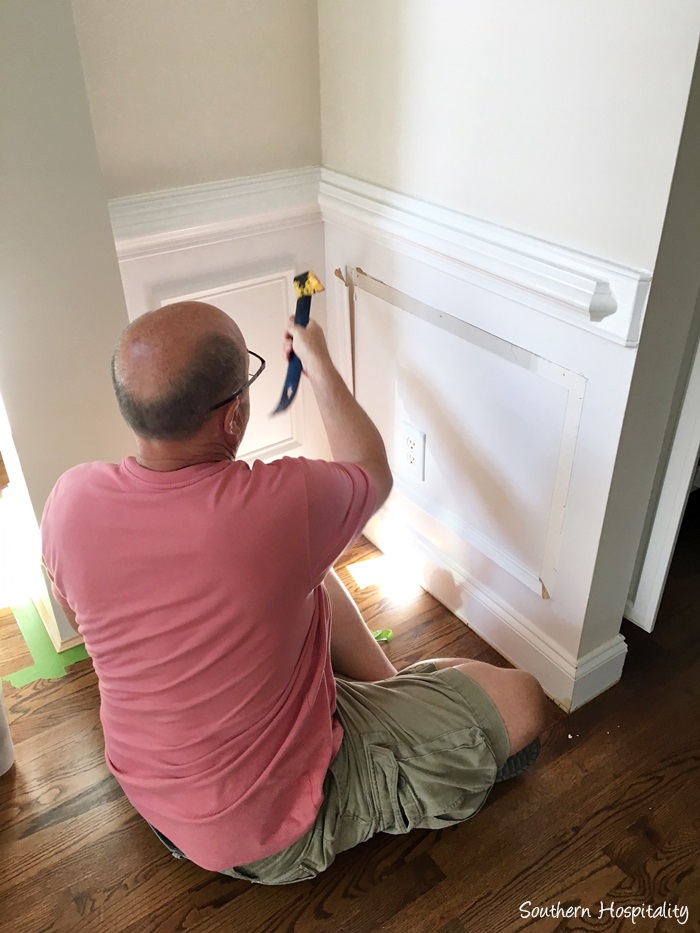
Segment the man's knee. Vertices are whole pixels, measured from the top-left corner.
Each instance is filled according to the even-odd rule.
[[[526,671],[500,668],[477,661],[470,661],[458,666],[483,688],[498,709],[507,731],[510,744],[510,754],[514,754],[540,735],[545,725],[545,696],[536,678]]]
[[[545,710],[546,698],[541,686],[535,677],[528,672],[520,670],[512,670],[513,689],[521,714],[520,728],[522,729],[521,747],[527,745],[541,734],[545,727]],[[520,749],[511,748],[511,754]]]

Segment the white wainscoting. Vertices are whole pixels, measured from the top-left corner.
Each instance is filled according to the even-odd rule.
[[[163,248],[192,247],[209,244],[225,239],[243,238],[295,227],[318,221],[318,190],[320,170],[317,166],[155,192],[112,200],[109,205],[110,217],[120,260],[160,252]]]
[[[351,375],[357,397],[382,429],[394,470],[396,486],[385,508],[368,526],[368,535],[387,554],[418,565],[424,586],[517,666],[533,671],[558,705],[572,710],[619,680],[627,648],[617,620],[601,620],[597,644],[583,657],[579,648],[650,276],[492,226],[323,170],[320,201],[325,222],[326,278],[334,277],[329,318],[338,342],[336,356]],[[414,425],[427,437],[424,482],[402,471],[399,442],[404,421]]]
[[[129,316],[132,320],[151,309],[173,301],[191,299],[207,301],[223,309],[238,322],[249,346],[266,359],[266,370],[251,388],[251,420],[240,451],[241,458],[270,460],[283,455],[326,456],[329,449],[313,397],[304,383],[293,405],[286,412],[271,417],[282,390],[286,368],[282,353],[283,330],[296,305],[292,277],[310,268],[323,278],[324,257],[323,230],[318,204],[318,169],[311,168],[145,195],[111,202],[110,210]],[[325,294],[313,296],[312,314],[325,324]]]
[[[406,503],[394,495],[370,523],[365,534],[385,553],[410,562],[419,579],[420,584],[514,665],[535,675],[549,696],[564,710],[571,711],[599,695],[620,679],[627,649],[624,638],[619,634],[580,658],[561,647],[555,638],[547,634],[519,609],[507,602],[503,595],[485,585],[482,575],[467,570],[468,560],[455,560],[452,556],[456,551],[448,535],[433,532],[423,516],[413,515],[410,522],[406,523]]]

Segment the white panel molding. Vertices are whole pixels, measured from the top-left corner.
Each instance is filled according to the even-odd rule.
[[[556,473],[554,479],[541,565],[535,569],[528,567],[449,509],[440,507],[440,521],[509,574],[546,600],[554,594],[564,521],[586,388],[586,378],[563,367],[463,320],[429,305],[377,280],[358,269],[348,269],[345,281],[354,289],[361,289],[398,308],[504,359],[510,365],[521,366],[534,374],[563,388],[567,394]],[[397,475],[395,481],[398,488],[428,514],[434,514],[434,504],[413,485]]]
[[[280,309],[280,329],[293,313],[295,304],[293,278],[296,273],[293,269],[287,271],[248,278],[183,293],[182,289],[173,288],[161,290],[160,306],[176,301],[198,300],[211,302],[216,304],[217,298],[242,290],[276,283],[280,285],[285,298]],[[305,442],[305,392],[299,391],[294,403],[287,411],[290,421],[290,431],[289,435],[272,443],[248,450],[242,445],[239,458],[251,464],[256,460],[269,461],[291,453],[303,447]]]
[[[225,240],[254,236],[320,221],[318,198],[320,170],[317,166],[148,193],[109,201],[109,212],[119,260],[122,261],[174,250],[207,245]]]
[[[409,553],[422,565],[420,584],[446,606],[462,621],[518,668],[527,670],[536,677],[549,697],[566,711],[572,711],[619,682],[628,646],[621,635],[577,659],[532,625],[523,615],[499,598],[472,575],[424,537],[402,521],[400,509],[393,507],[390,500],[371,521],[365,531],[366,536],[391,558],[396,550],[397,526],[402,527],[399,559],[405,561]],[[385,524],[389,531],[384,533]]]
[[[374,241],[482,288],[625,346],[637,346],[651,279],[649,272],[616,264],[521,233],[324,168],[321,172],[319,200],[324,221],[359,230]]]

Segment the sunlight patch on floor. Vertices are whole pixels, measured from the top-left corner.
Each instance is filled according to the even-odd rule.
[[[370,586],[378,586],[382,594],[398,606],[411,601],[423,592],[416,569],[404,560],[396,560],[383,555],[347,565],[347,569],[360,589],[364,589]]]

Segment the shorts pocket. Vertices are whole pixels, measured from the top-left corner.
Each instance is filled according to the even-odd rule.
[[[377,831],[395,834],[407,833],[412,827],[410,818],[399,800],[399,769],[394,751],[388,747],[377,745],[367,745],[367,760],[371,791],[374,807],[378,822]]]
[[[312,849],[315,834],[313,826],[304,836],[280,852],[257,861],[226,870],[222,873],[238,879],[265,885],[279,885],[290,884],[309,880],[315,877],[321,869],[313,866]]]
[[[282,885],[302,882],[316,877],[318,871],[301,862],[285,869],[277,869],[271,865],[266,865],[256,868],[245,866],[240,866],[220,872],[230,877],[252,883],[267,885]]]
[[[494,783],[497,765],[492,750],[480,727],[472,726],[449,732],[409,748],[402,746],[391,747],[370,746],[372,789],[376,807],[386,825],[379,830],[398,834],[414,828],[441,828],[467,819],[475,814],[483,805]]]

